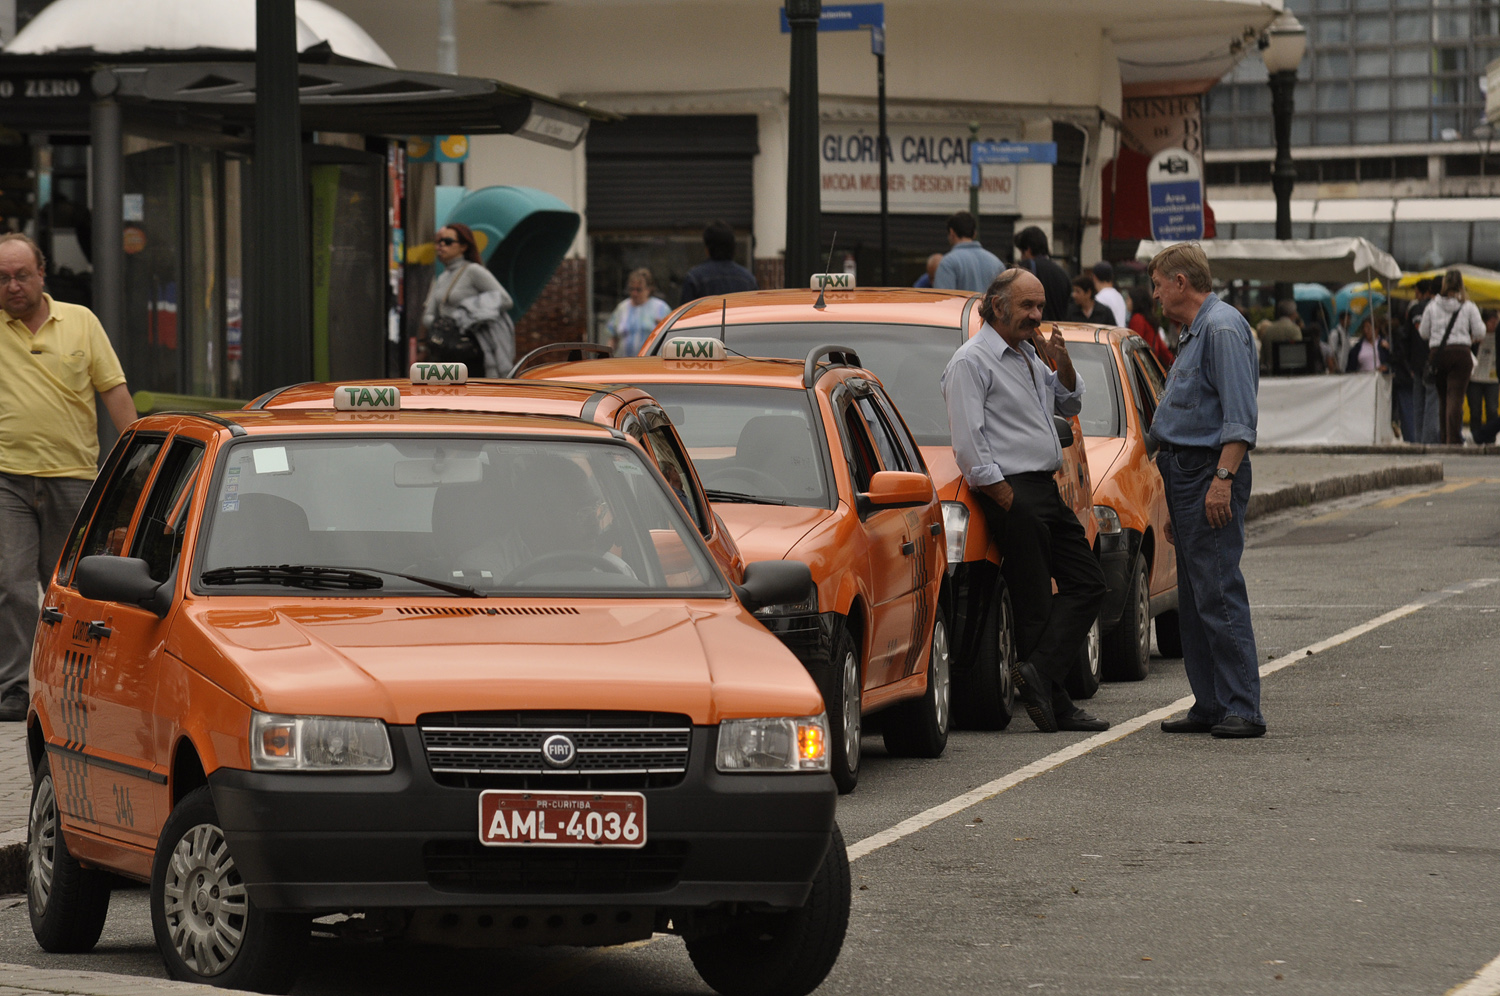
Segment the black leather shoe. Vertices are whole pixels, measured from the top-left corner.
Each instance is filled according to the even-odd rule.
[[[1109,722],[1094,716],[1080,708],[1075,710],[1071,716],[1057,716],[1057,724],[1059,729],[1065,731],[1103,732],[1111,727]]]
[[[23,691],[12,691],[0,699],[0,722],[22,721],[26,718],[29,704],[29,695]]]
[[[1217,738],[1255,738],[1263,736],[1267,728],[1263,725],[1253,723],[1237,715],[1230,715],[1221,722],[1213,726],[1210,732]]]
[[[1165,733],[1184,734],[1209,733],[1213,727],[1213,724],[1186,717],[1161,721],[1160,729]]]
[[[1011,677],[1017,688],[1019,697],[1033,723],[1043,732],[1057,732],[1059,727],[1051,702],[1033,665],[1027,662],[1016,662],[1011,669]]]

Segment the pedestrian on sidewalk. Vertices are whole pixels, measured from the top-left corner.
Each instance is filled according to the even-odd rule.
[[[1431,303],[1441,287],[1441,281],[1436,277],[1419,280],[1415,286],[1416,298],[1407,311],[1407,365],[1413,376],[1413,417],[1415,433],[1409,441],[1424,444],[1438,444],[1442,434],[1442,417],[1435,385],[1427,382],[1424,376],[1430,350],[1419,330],[1421,315]]]
[[[638,267],[627,276],[627,297],[619,303],[607,323],[611,347],[615,356],[637,356],[655,327],[672,310],[664,300],[654,294],[655,284],[651,269]]]
[[[715,220],[706,227],[702,236],[708,260],[690,269],[683,280],[679,304],[685,304],[700,298],[759,289],[756,278],[749,270],[735,261],[736,238],[733,230],[726,222]]]
[[[1110,725],[1075,705],[1063,685],[1098,615],[1105,592],[1104,575],[1073,510],[1061,498],[1054,475],[1063,460],[1053,416],[1079,414],[1085,385],[1075,370],[1060,331],[1054,326],[1049,340],[1037,335],[1047,296],[1042,284],[1032,273],[1013,267],[994,278],[979,308],[985,327],[957,350],[940,379],[952,430],[954,453],[965,480],[977,496],[989,530],[1002,549],[1001,569],[1015,606],[1017,659],[1011,673],[1029,715],[1040,731],[1102,731]]]
[[[1042,283],[1045,289],[1046,299],[1043,320],[1049,322],[1063,321],[1068,311],[1071,288],[1071,279],[1064,268],[1050,258],[1047,235],[1038,226],[1027,226],[1014,236],[1013,243],[1018,252],[1017,265],[1033,273]]]
[[[1500,311],[1486,309],[1480,313],[1485,333],[1475,350],[1476,361],[1468,389],[1471,433],[1476,443],[1492,443],[1496,437],[1489,427],[1498,420],[1497,403],[1500,399],[1500,378],[1497,373],[1496,327],[1500,320]]]
[[[472,373],[490,378],[507,377],[515,361],[515,328],[510,312],[514,302],[506,289],[483,263],[477,239],[468,225],[451,222],[439,230],[434,239],[436,257],[445,269],[432,283],[424,303],[421,324],[427,336],[418,342],[426,358],[439,362],[464,362]]]
[[[1174,359],[1172,351],[1167,345],[1165,338],[1155,319],[1155,306],[1150,288],[1141,283],[1131,287],[1129,301],[1131,309],[1129,327],[1145,340],[1164,370],[1170,369]]]
[[[931,253],[927,259],[925,271],[912,285],[916,288],[933,288],[937,271],[944,257],[944,253]]]
[[[1251,490],[1251,463],[1247,454],[1256,441],[1259,368],[1252,329],[1241,314],[1213,293],[1209,262],[1197,243],[1180,243],[1158,252],[1149,265],[1149,273],[1166,318],[1181,324],[1180,348],[1149,431],[1161,447],[1156,459],[1164,482],[1170,517],[1168,537],[1176,548],[1180,629],[1185,668],[1196,701],[1185,718],[1162,721],[1161,730],[1171,733],[1209,732],[1220,738],[1260,737],[1266,730],[1260,707],[1259,667],[1245,581],[1240,566],[1245,536],[1245,514]]]
[[[121,366],[99,321],[86,307],[54,301],[45,290],[45,260],[39,247],[24,234],[0,234],[0,319],[5,327],[0,332],[0,721],[23,721],[29,705],[28,670],[39,615],[38,586],[48,584],[69,533],[98,469],[98,434],[95,395],[97,391],[116,429],[122,431],[137,417]]]
[[[987,290],[993,280],[1004,268],[1004,263],[994,254],[985,249],[975,238],[977,226],[974,216],[967,211],[960,210],[947,219],[947,233],[950,249],[943,257],[933,278],[933,287],[940,289],[956,289],[982,293]]]
[[[1072,280],[1071,304],[1065,320],[1104,326],[1114,325],[1114,313],[1103,303],[1098,301],[1095,296],[1095,284],[1091,274],[1082,274]]]
[[[1431,351],[1430,357],[1442,420],[1442,444],[1461,445],[1463,406],[1473,364],[1470,346],[1484,337],[1484,325],[1476,305],[1467,299],[1460,270],[1448,270],[1442,279],[1440,292],[1423,311],[1417,330]]]
[[[1111,310],[1114,324],[1119,327],[1125,327],[1128,319],[1126,301],[1114,284],[1114,267],[1107,261],[1100,260],[1091,267],[1090,274],[1095,286],[1095,300]]]

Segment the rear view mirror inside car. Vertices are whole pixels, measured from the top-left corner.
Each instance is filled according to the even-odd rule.
[[[402,488],[421,487],[435,487],[439,485],[477,483],[481,481],[483,474],[483,465],[479,459],[471,457],[459,458],[441,456],[431,459],[397,460],[393,465],[394,486]]]

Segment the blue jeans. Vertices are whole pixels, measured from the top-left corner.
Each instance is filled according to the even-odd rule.
[[[1218,723],[1231,714],[1264,726],[1260,708],[1259,662],[1250,615],[1246,585],[1240,566],[1245,536],[1245,514],[1251,490],[1251,463],[1248,457],[1241,462],[1231,486],[1231,523],[1217,530],[1208,524],[1204,503],[1218,463],[1217,449],[1186,448],[1160,452],[1156,460],[1164,481],[1175,540],[1178,581],[1180,629],[1186,672],[1196,700],[1188,717],[1205,723]]]
[[[1443,416],[1440,410],[1436,386],[1422,381],[1420,369],[1414,376],[1413,391],[1413,399],[1415,434],[1410,441],[1415,443],[1436,444],[1441,441]]]
[[[1406,442],[1417,442],[1417,435],[1413,401],[1413,387],[1411,383],[1393,385],[1392,391],[1393,403],[1396,419],[1400,427],[1402,440]]]

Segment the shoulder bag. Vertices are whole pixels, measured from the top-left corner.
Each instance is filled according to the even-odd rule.
[[[484,356],[481,346],[469,329],[462,327],[456,318],[442,314],[455,285],[464,271],[460,270],[452,279],[428,331],[427,344],[429,358],[438,362],[462,362],[471,370],[484,371]],[[465,271],[470,263],[465,263]]]
[[[1438,369],[1437,365],[1439,353],[1447,344],[1457,320],[1463,310],[1461,305],[1451,318],[1440,344],[1435,348],[1430,350],[1422,375],[1423,383],[1431,385],[1436,385],[1438,376]]]

